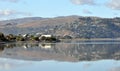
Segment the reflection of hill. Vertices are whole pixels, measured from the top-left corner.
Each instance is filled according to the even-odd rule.
[[[32,44],[23,43],[19,44],[7,44],[3,46],[0,46],[1,47],[5,47],[0,49],[4,50],[1,52],[0,50],[0,56],[3,57],[15,58],[19,59],[36,60],[50,60],[67,61],[71,61],[69,62],[77,61],[88,60],[88,61],[92,60],[109,59],[115,59],[119,60],[120,58],[120,45],[118,44],[74,44],[66,43],[50,44],[36,44],[38,43]]]

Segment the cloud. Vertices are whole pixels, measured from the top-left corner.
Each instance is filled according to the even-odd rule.
[[[15,3],[19,1],[20,0],[0,0],[1,1],[6,1]]]
[[[27,66],[32,65],[32,62],[30,61],[17,60],[6,58],[0,58],[0,70],[5,71],[11,71],[17,68]]]
[[[7,16],[17,13],[15,11],[11,10],[0,10],[0,16]]]
[[[107,3],[107,7],[112,8],[110,9],[120,10],[120,0],[111,0],[111,1]]]
[[[95,4],[94,0],[71,0],[72,3],[78,5],[95,5]]]
[[[92,12],[86,9],[85,10],[84,8],[83,13],[88,14],[92,14]]]
[[[6,16],[11,16],[15,15],[13,16],[18,15],[23,15],[30,16],[32,14],[29,13],[16,11],[14,10],[0,10],[0,15],[1,17]]]

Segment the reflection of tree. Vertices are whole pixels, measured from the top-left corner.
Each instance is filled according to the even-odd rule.
[[[5,48],[13,48],[17,45],[13,44],[7,44],[6,43]]]
[[[0,51],[3,51],[6,47],[6,49],[9,48],[13,48],[17,45],[15,44],[0,44]]]
[[[3,51],[4,49],[4,45],[0,44],[0,51]]]

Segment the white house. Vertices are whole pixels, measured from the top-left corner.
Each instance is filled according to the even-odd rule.
[[[52,35],[41,35],[41,37],[52,37]]]
[[[41,39],[43,37],[50,38],[53,36],[51,35],[42,35],[38,38]]]
[[[29,34],[25,34],[21,36],[23,37],[26,38],[24,37],[29,37]]]

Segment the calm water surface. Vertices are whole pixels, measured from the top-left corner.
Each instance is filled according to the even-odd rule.
[[[1,45],[0,46],[0,71],[120,71],[120,41],[64,41],[66,42],[58,43],[12,43]]]

